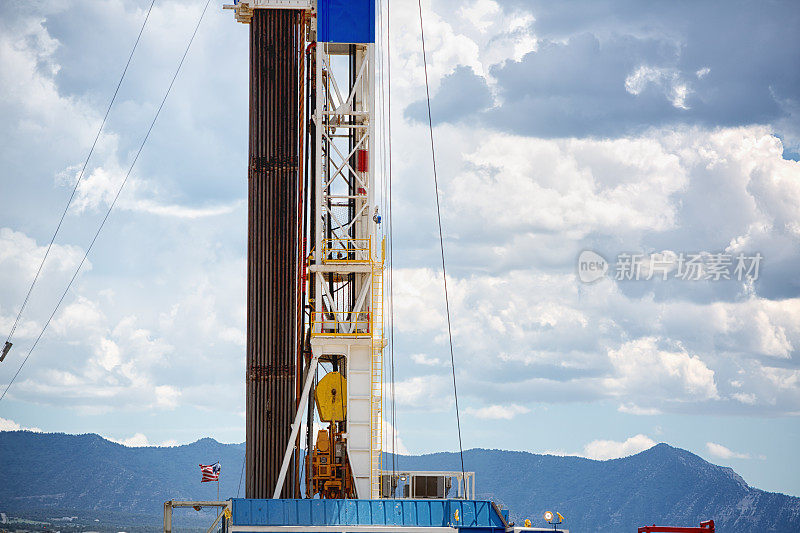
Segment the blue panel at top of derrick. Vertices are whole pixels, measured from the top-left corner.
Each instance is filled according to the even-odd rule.
[[[432,500],[389,499],[371,500],[304,499],[249,499],[237,498],[232,500],[232,524],[236,526],[308,526],[312,528],[326,526],[357,526],[374,525],[404,527],[449,527],[468,530],[472,533],[504,533],[504,523],[491,502],[478,500]]]
[[[319,42],[348,43],[375,43],[375,0],[318,0],[318,28],[317,37]]]

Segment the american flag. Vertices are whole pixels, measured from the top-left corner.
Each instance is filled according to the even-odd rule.
[[[205,465],[201,464],[199,465],[201,470],[202,476],[201,482],[205,482],[218,481],[221,467],[219,462],[211,465]]]

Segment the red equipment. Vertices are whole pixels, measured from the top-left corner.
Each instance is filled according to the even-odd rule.
[[[700,522],[700,527],[683,527],[661,526],[644,526],[638,528],[638,533],[715,533],[715,528],[714,521],[711,520]]]
[[[358,149],[356,155],[356,170],[359,172],[367,172],[369,169],[369,165],[368,163],[369,159],[368,155],[368,151],[364,149]]]

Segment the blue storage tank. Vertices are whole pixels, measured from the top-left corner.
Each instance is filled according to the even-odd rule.
[[[318,21],[317,40],[321,42],[346,43],[375,43],[375,0],[318,0]]]

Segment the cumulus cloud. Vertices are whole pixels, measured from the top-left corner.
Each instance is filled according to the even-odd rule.
[[[10,331],[21,305],[30,283],[33,279],[46,252],[46,246],[40,245],[25,233],[3,226],[0,230],[0,279],[8,281],[0,284],[0,326],[4,332]],[[37,294],[46,293],[52,294],[66,284],[83,256],[83,251],[75,246],[55,244],[50,251],[49,258],[39,277]],[[34,338],[41,330],[42,324],[32,318],[41,316],[47,308],[35,296],[29,303],[27,313],[20,318],[15,335],[21,339]],[[91,270],[91,264],[88,260],[84,265],[85,270]]]
[[[690,90],[686,81],[682,79],[679,73],[674,69],[654,67],[646,65],[642,65],[625,79],[625,88],[627,92],[638,97],[649,85],[659,86],[675,108],[687,110],[686,99],[689,94]],[[698,71],[698,78],[702,77]]]
[[[480,376],[463,377],[484,404],[511,403],[514,388],[494,387],[494,381],[511,373],[544,401],[562,401],[568,390],[582,399],[616,398],[621,411],[641,414],[676,411],[732,412],[744,408],[751,412],[792,413],[800,391],[793,383],[800,329],[798,289],[792,264],[800,259],[793,227],[800,219],[800,209],[778,199],[782,186],[787,199],[794,197],[799,167],[782,157],[781,141],[762,126],[744,128],[652,130],[643,136],[620,139],[544,139],[440,126],[436,132],[455,142],[443,148],[448,178],[439,182],[443,197],[450,292],[457,363],[489,369]],[[412,251],[395,272],[395,309],[400,347],[408,334],[412,353],[441,354],[446,344],[441,274],[429,268],[414,268],[415,263],[435,264],[436,255],[422,253],[426,226],[415,223],[421,212],[403,211],[411,226],[394,237]],[[686,282],[663,277],[644,268],[640,282],[616,282],[608,279],[589,286],[577,283],[574,268],[580,250],[594,249],[612,261],[622,250],[676,263],[681,253],[763,254],[764,261],[757,281]],[[637,386],[638,374],[660,376],[653,387]],[[410,185],[416,191],[428,185],[414,176]]]
[[[600,439],[594,440],[586,444],[581,452],[569,452],[562,449],[549,450],[542,453],[559,456],[574,456],[583,457],[596,460],[612,460],[636,454],[646,450],[658,444],[645,434],[638,434],[621,441],[608,440]]]
[[[646,416],[673,411],[732,412],[741,406],[771,412],[791,412],[798,393],[795,370],[773,367],[758,350],[764,333],[748,320],[763,311],[772,323],[781,325],[792,344],[800,333],[791,323],[800,303],[794,299],[777,302],[757,298],[735,302],[692,304],[682,301],[655,303],[651,300],[628,296],[609,280],[576,293],[574,274],[554,276],[515,270],[507,274],[450,280],[457,369],[483,368],[481,373],[469,372],[459,377],[460,389],[487,404],[512,403],[520,393],[536,401],[563,401],[569,398],[597,399],[610,398],[619,401],[619,411]],[[403,380],[399,394],[408,404],[436,406],[449,387],[445,375],[434,379],[417,377]],[[441,296],[437,290],[414,295],[410,302],[397,301],[398,307],[418,317],[423,310],[438,307]],[[446,349],[446,339],[434,328],[422,328],[433,336],[427,342],[417,337],[413,346],[432,354]],[[421,279],[419,273],[410,277],[396,270],[395,283]],[[634,340],[625,340],[627,330],[644,335]],[[405,320],[405,313],[396,315],[395,321]],[[428,361],[419,355],[411,360]],[[507,375],[516,377],[508,384]],[[431,281],[437,277],[429,271]],[[742,316],[740,321],[728,317]]]
[[[420,365],[427,366],[441,366],[445,365],[444,361],[437,357],[432,357],[422,353],[411,354],[411,360]]]
[[[395,427],[387,421],[383,419],[382,426],[382,448],[385,453],[394,453],[400,455],[409,455],[409,451],[400,437],[399,433]]]
[[[589,17],[577,15],[573,6],[532,2],[524,4],[526,12],[533,15],[534,46],[524,56],[490,65],[483,87],[475,83],[464,88],[470,94],[480,95],[490,86],[499,105],[485,112],[477,105],[455,119],[442,114],[442,120],[464,120],[464,115],[497,129],[545,137],[626,135],[646,127],[680,122],[710,126],[731,126],[773,122],[789,135],[796,138],[796,129],[783,123],[793,114],[793,102],[798,101],[797,74],[783,67],[798,60],[795,26],[799,21],[797,12],[787,4],[777,5],[765,12],[752,2],[722,13],[700,4],[680,7],[667,4],[646,10],[629,3],[599,2]],[[471,21],[479,12],[489,20],[499,10],[490,2],[478,2],[460,10]],[[715,37],[715,28],[735,29],[744,38],[722,45],[723,40]],[[747,36],[764,36],[756,47]],[[435,94],[435,100],[446,97],[444,91]],[[472,24],[480,30],[483,24]]]
[[[108,437],[109,440],[127,447],[149,447],[153,446],[158,447],[171,447],[179,445],[175,439],[169,439],[157,444],[151,442],[145,434],[138,432],[127,438],[116,439]]]
[[[595,440],[585,445],[583,451],[582,455],[588,458],[598,460],[607,460],[630,456],[655,446],[657,443],[644,434],[638,434],[623,441],[603,440]]]
[[[436,109],[435,118],[437,122],[457,122],[461,120],[468,120],[475,112],[479,112],[493,106],[493,97],[485,79],[477,75],[468,67],[458,66],[452,73],[443,78],[440,89],[431,102],[431,108]],[[417,101],[405,109],[405,117],[425,123],[428,119],[427,110],[427,103],[423,101]]]
[[[116,204],[114,209],[137,211],[158,216],[179,218],[191,220],[208,217],[215,217],[228,214],[244,207],[245,202],[239,199],[226,204],[199,206],[182,205],[164,202],[162,189],[152,184],[134,179],[125,183],[124,193]],[[76,190],[75,198],[71,205],[71,210],[77,213],[82,213],[88,210],[100,211],[108,208],[114,200],[123,182],[128,169],[119,167],[119,163],[114,160],[105,167],[100,166],[95,168],[87,175],[82,178]],[[80,168],[72,168],[73,174],[68,177],[63,177],[66,173],[60,174],[66,186],[73,186],[79,177]]]
[[[48,331],[9,394],[10,398],[58,406],[73,406],[82,412],[102,413],[117,409],[156,409],[173,410],[183,405],[183,399],[195,405],[217,408],[240,393],[235,386],[221,387],[214,398],[198,393],[204,382],[215,380],[227,370],[205,377],[197,370],[197,362],[214,360],[216,352],[207,350],[208,342],[219,342],[231,347],[241,346],[238,332],[244,319],[243,305],[234,295],[242,280],[216,286],[186,279],[182,296],[176,301],[173,295],[165,295],[173,304],[170,312],[161,317],[148,311],[154,300],[144,295],[136,295],[137,287],[133,286],[116,291],[112,299],[103,283],[94,290],[79,282],[51,323]],[[0,261],[0,269],[8,265],[15,278],[24,279],[33,274],[21,273],[17,266],[25,253],[41,253],[41,248],[26,236],[5,230],[1,234],[11,242],[28,243],[26,247]],[[76,250],[64,255],[63,248],[55,246],[44,272],[57,271],[58,260],[76,263],[72,258],[81,254]],[[39,332],[23,318],[15,340],[25,350],[25,338],[33,335],[26,330]],[[54,302],[45,299],[46,307],[36,300],[24,316],[36,315],[43,310],[49,313]],[[143,296],[137,305],[142,316],[122,313],[117,304],[118,298],[129,306]],[[199,377],[187,388],[178,376],[195,374]],[[47,277],[35,292],[63,288],[57,284],[48,285]],[[199,335],[193,331],[197,323],[207,327],[206,333]],[[175,342],[183,346],[179,355],[174,351]],[[7,360],[14,360],[15,347]],[[224,311],[224,319],[217,315],[218,311]],[[9,325],[12,317],[3,317]],[[19,293],[23,288],[16,286],[14,290]],[[194,324],[185,330],[183,324]],[[10,246],[2,250],[16,250]]]
[[[472,407],[465,409],[465,413],[480,419],[501,420],[512,420],[516,415],[529,413],[530,409],[524,406],[516,404],[502,405],[495,404],[479,408]]]
[[[751,458],[750,454],[735,452],[724,446],[713,442],[707,442],[706,446],[708,453],[715,457],[726,459],[749,459]]]
[[[130,437],[121,439],[120,440],[110,439],[112,441],[127,447],[145,447],[149,446],[149,442],[147,438],[144,434],[140,433],[136,433]]]
[[[696,355],[691,355],[679,346],[675,349],[660,349],[659,344],[660,339],[653,337],[645,337],[640,339],[624,343],[619,349],[609,350],[609,358],[615,370],[614,377],[606,379],[606,385],[611,392],[624,397],[634,392],[646,393],[667,396],[673,393],[678,401],[705,400],[719,398],[713,371]]]
[[[471,4],[466,4],[460,8],[459,13],[484,34],[488,30],[492,23],[492,17],[500,12],[501,8],[499,4],[492,0],[477,0]]]
[[[452,382],[448,381],[446,376],[436,375],[423,375],[400,381],[395,384],[394,393],[398,405],[414,408],[425,407],[439,410],[449,408],[452,402],[451,398]]]
[[[678,158],[654,139],[582,140],[551,141],[527,137],[487,134],[480,141],[477,136],[464,140],[474,148],[464,153],[465,160],[462,171],[448,184],[446,201],[451,213],[477,214],[465,229],[511,235],[521,232],[564,232],[574,239],[596,232],[624,234],[637,231],[662,231],[672,228],[676,222],[677,207],[671,198],[687,184],[687,175]],[[458,131],[451,130],[447,133],[460,138]]]
[[[550,3],[473,2],[424,2],[450,290],[459,391],[476,414],[508,420],[522,394],[532,402],[603,401],[624,413],[647,415],[678,412],[792,415],[800,399],[800,286],[796,278],[800,233],[800,166],[784,157],[798,145],[791,136],[797,79],[796,11],[741,18],[767,36],[768,44],[755,50],[745,39],[730,44],[700,23],[720,16],[719,27],[739,27],[729,13],[698,5],[681,14],[677,7],[644,8],[600,3],[592,15]],[[247,38],[226,13],[209,12],[168,105],[86,270],[10,394],[15,401],[87,410],[241,412],[245,319]],[[9,327],[52,231],[50,216],[65,203],[81,157],[98,124],[117,69],[143,18],[142,6],[118,2],[84,2],[70,7],[50,4],[28,9],[6,2],[0,21],[0,106],[6,125],[0,133],[4,206],[0,248],[0,324]],[[449,358],[430,173],[420,97],[424,88],[416,5],[393,7],[393,138],[395,154],[395,330],[398,361],[397,392],[398,408],[410,412],[452,409]],[[198,6],[173,1],[159,3],[66,226],[20,327],[11,359],[37,331],[83,251],[84,241],[122,175],[164,88]],[[761,252],[766,262],[756,283],[601,282],[587,287],[575,281],[575,259],[586,248],[612,259],[616,253]],[[97,20],[97,32],[85,32],[85,20]]]
[[[618,407],[618,411],[624,413],[638,415],[652,416],[661,414],[662,412],[660,409],[652,407],[648,408],[641,407],[633,403],[623,403]]]
[[[0,431],[24,431],[41,432],[42,430],[36,427],[26,427],[21,425],[13,420],[0,417]]]

